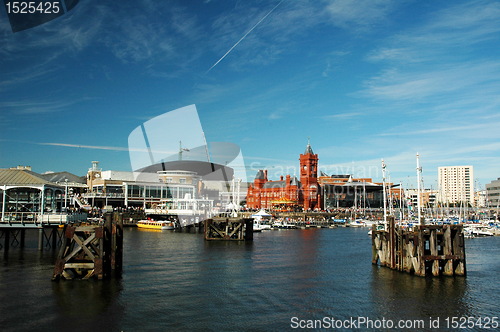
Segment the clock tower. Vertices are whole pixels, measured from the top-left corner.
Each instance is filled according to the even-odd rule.
[[[301,154],[299,159],[300,161],[300,178],[304,210],[319,208],[321,200],[320,197],[320,192],[318,184],[318,176],[317,178],[318,170],[318,155],[314,153],[312,149],[309,140],[304,153],[305,154]]]
[[[98,168],[99,161],[92,161],[92,168],[89,168],[87,175],[87,185],[89,188],[91,192],[93,192],[93,188],[96,183],[102,183],[101,174],[102,170]]]

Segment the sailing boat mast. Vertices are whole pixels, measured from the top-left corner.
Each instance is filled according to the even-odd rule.
[[[383,196],[384,216],[384,226],[387,231],[387,206],[386,187],[386,163],[385,165],[383,158],[382,161],[382,169],[383,189]]]
[[[400,217],[401,223],[404,219],[404,215],[403,202],[403,195],[402,186],[402,182],[400,182],[400,191],[399,196],[400,200],[399,204],[400,212]]]
[[[416,159],[417,165],[416,169],[417,173],[417,202],[418,218],[418,222],[423,224],[422,218],[421,215],[421,179],[422,167],[420,166],[419,155],[417,152]]]

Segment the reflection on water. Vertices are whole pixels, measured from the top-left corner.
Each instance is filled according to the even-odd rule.
[[[442,277],[438,278],[428,277],[418,277],[386,268],[373,266],[373,277],[370,288],[372,301],[376,310],[375,317],[385,317],[396,320],[399,319],[405,319],[426,318],[439,316],[444,317],[454,317],[467,316],[471,314],[467,304],[467,279],[463,277]]]
[[[70,281],[50,282],[56,253],[51,251],[37,252],[36,246],[23,249],[13,248],[6,257],[0,259],[0,325],[3,330],[33,330],[48,329],[86,331],[94,329],[111,331],[154,330],[281,330],[290,328],[291,318],[310,319],[363,317],[397,319],[426,319],[432,317],[500,316],[496,304],[500,302],[500,294],[497,276],[500,272],[499,254],[500,238],[467,240],[468,277],[423,278],[371,265],[371,244],[365,229],[332,229],[287,230],[256,233],[253,242],[204,241],[201,234],[140,231],[136,229],[124,229],[124,271],[122,280],[96,281]]]
[[[120,320],[124,313],[124,306],[116,301],[122,288],[120,280],[107,280],[103,281],[89,280],[78,280],[70,281],[62,280],[59,282],[52,282],[52,295],[57,306],[57,315],[61,317],[55,321],[53,326],[61,330],[66,329],[78,321],[78,330],[89,331],[96,328],[95,323],[99,322],[99,329],[113,331],[119,330],[121,324]]]

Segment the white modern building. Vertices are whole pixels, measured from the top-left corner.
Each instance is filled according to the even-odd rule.
[[[439,202],[443,204],[454,204],[469,203],[470,205],[474,205],[474,179],[473,166],[446,166],[442,167],[438,167]]]
[[[490,183],[486,185],[486,196],[485,194],[488,207],[497,208],[497,210],[500,206],[500,178],[496,179],[498,180],[494,180]]]

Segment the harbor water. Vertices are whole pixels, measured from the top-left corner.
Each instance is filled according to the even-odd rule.
[[[500,282],[500,237],[466,239],[467,277],[424,278],[371,265],[371,241],[365,228],[314,229],[269,231],[255,234],[253,242],[204,241],[202,234],[177,233],[170,231],[145,231],[133,228],[125,228],[123,276],[120,280],[51,282],[56,253],[49,248],[40,253],[36,248],[36,239],[28,239],[25,248],[10,248],[9,252],[0,251],[0,331],[195,331],[282,331],[300,327],[329,328],[342,323],[341,330],[364,330],[368,325],[349,325],[363,320],[378,324],[390,322],[414,329],[416,323],[425,323],[417,330],[452,330],[452,322],[473,318],[475,323],[480,318],[484,322],[500,316]],[[480,325],[460,325],[467,330],[481,330]],[[375,325],[376,330],[384,329],[383,325]]]

